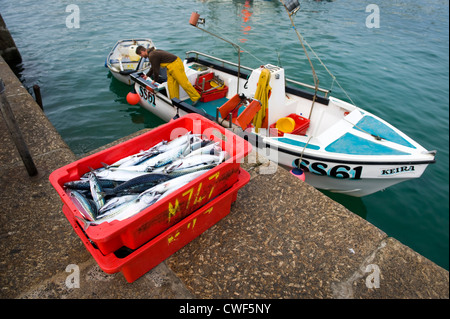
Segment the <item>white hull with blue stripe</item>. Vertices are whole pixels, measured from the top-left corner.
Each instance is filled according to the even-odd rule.
[[[290,167],[301,167],[306,174],[306,181],[317,188],[330,191],[359,197],[368,195],[409,179],[419,178],[430,163],[434,162],[435,152],[429,152],[417,143],[388,123],[368,112],[355,107],[351,111],[351,105],[346,103],[344,110],[350,110],[349,115],[333,116],[329,119],[334,123],[324,130],[317,127],[315,132],[311,116],[311,127],[304,136],[286,134],[282,137],[264,137],[263,140],[270,149],[265,151],[266,156],[277,163]],[[331,98],[327,107],[329,112],[331,108],[342,106],[342,101]]]
[[[435,161],[435,151],[430,152],[396,128],[373,114],[353,105],[329,96],[327,90],[321,90],[321,96],[299,87],[302,83],[286,79],[283,68],[271,65],[254,69],[240,66],[238,71],[236,64],[198,52],[188,52],[185,62],[185,68],[188,79],[193,85],[198,84],[199,77],[211,72],[228,87],[228,93],[223,97],[210,101],[199,102],[195,107],[185,92],[180,87],[180,99],[169,99],[166,82],[160,83],[155,90],[149,87],[149,82],[140,78],[138,73],[131,75],[131,79],[135,82],[135,90],[140,96],[140,105],[166,121],[177,115],[181,116],[191,112],[197,112],[225,126],[232,126],[235,132],[245,136],[267,157],[277,163],[289,167],[301,167],[306,173],[306,182],[317,188],[354,196],[365,196],[406,180],[419,178],[428,166]],[[264,69],[270,72],[268,103],[265,115],[265,125],[258,129],[250,122],[248,126],[236,125],[254,97]],[[272,128],[279,119],[294,114],[309,119],[309,127],[302,133],[278,135],[278,129]],[[228,114],[224,116],[220,112],[224,107],[226,102],[234,98],[237,93],[247,98],[247,104],[239,107],[237,113],[231,113],[232,125]],[[294,84],[286,86],[286,82]]]

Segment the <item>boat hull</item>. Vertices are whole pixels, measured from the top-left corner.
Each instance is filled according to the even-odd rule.
[[[140,97],[139,105],[161,119],[167,122],[174,118],[177,114],[177,108],[174,107],[169,99],[161,94],[156,94],[148,89],[142,85],[136,83],[134,88]],[[180,110],[178,112],[180,117],[189,113]]]
[[[319,189],[326,190],[335,193],[340,193],[352,196],[359,197],[366,196],[385,189],[401,182],[412,179],[419,178],[423,173],[429,164],[428,162],[405,162],[399,161],[383,162],[381,159],[377,162],[352,161],[335,159],[331,161],[325,158],[306,152],[302,153],[303,150],[293,151],[271,146],[270,142],[259,149],[262,155],[288,169],[300,166],[305,173],[307,183]]]

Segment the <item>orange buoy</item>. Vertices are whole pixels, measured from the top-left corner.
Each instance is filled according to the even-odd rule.
[[[192,12],[189,22],[192,26],[197,26],[198,21],[200,16],[201,15],[196,12]]]
[[[140,97],[139,94],[130,92],[127,95],[126,99],[128,103],[132,105],[136,105],[140,101]]]

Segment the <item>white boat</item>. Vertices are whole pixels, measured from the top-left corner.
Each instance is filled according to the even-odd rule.
[[[434,163],[436,151],[429,151],[386,121],[363,109],[339,99],[329,96],[329,91],[288,79],[283,68],[269,64],[256,68],[250,68],[203,53],[195,51],[188,51],[184,63],[187,77],[202,95],[202,99],[194,106],[185,91],[180,87],[180,98],[169,99],[167,82],[157,83],[156,87],[136,73],[130,76],[135,84],[134,90],[140,95],[139,104],[152,113],[166,121],[193,112],[198,113],[225,126],[230,127],[237,133],[245,137],[271,160],[286,167],[300,167],[305,173],[307,183],[317,188],[359,197],[368,195],[404,181],[420,177],[430,163]]]
[[[128,85],[132,85],[133,83],[130,78],[130,74],[136,72],[148,72],[150,66],[147,59],[142,59],[135,51],[138,45],[148,48],[154,45],[151,39],[125,39],[123,40],[119,40],[114,46],[106,58],[105,65],[116,79]]]

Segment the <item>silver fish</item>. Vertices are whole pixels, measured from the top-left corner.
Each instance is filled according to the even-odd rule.
[[[160,147],[167,144],[167,141],[164,141],[164,140],[152,147],[147,150],[139,152],[139,153],[131,155],[116,162],[110,165],[112,167],[125,167],[129,166],[136,165],[147,159],[152,156],[154,156],[160,153],[159,148]]]
[[[149,188],[173,178],[173,177],[166,174],[157,174],[153,173],[148,173],[129,180],[111,189],[107,189],[105,192],[105,195],[113,196],[129,194],[136,193],[140,193],[144,191]]]
[[[101,217],[91,221],[89,220],[83,220],[84,228],[85,230],[90,226],[97,225],[101,224],[105,222],[111,222],[115,220],[120,221],[124,220],[133,216],[140,212],[154,203],[162,195],[157,193],[147,193],[144,195],[140,195],[135,199],[124,203],[111,209],[105,214]]]
[[[147,193],[155,193],[162,194],[171,189],[178,189],[190,182],[192,181],[199,176],[207,172],[209,170],[207,169],[206,169],[194,172],[177,177],[163,183],[157,185],[143,192],[140,196],[144,195]]]
[[[97,225],[106,222],[110,222],[114,220],[123,220],[135,215],[155,202],[161,196],[169,190],[173,191],[185,185],[199,176],[205,173],[208,170],[203,170],[172,179],[168,181],[157,185],[143,192],[133,199],[129,201],[124,200],[120,205],[116,205],[93,220],[88,220],[84,221],[84,225],[85,229],[91,225]]]
[[[202,164],[194,166],[181,169],[177,169],[168,173],[167,174],[167,175],[175,178],[176,177],[180,177],[180,176],[192,173],[203,170],[209,170],[213,168],[218,164]]]
[[[96,173],[97,178],[101,179],[124,182],[137,177],[148,173],[149,172],[145,172],[135,171],[124,168],[123,169],[111,167],[111,168],[104,169]]]
[[[89,180],[79,179],[81,180],[72,181],[65,183],[64,182],[64,187],[67,188],[78,190],[90,190],[90,185]],[[100,186],[102,189],[107,188],[113,188],[121,184],[115,181],[107,180],[102,180],[98,180]]]
[[[103,194],[103,190],[99,183],[99,182],[94,172],[91,172],[89,179],[91,195],[93,199],[97,209],[97,211],[105,204],[105,200]]]
[[[164,173],[168,173],[172,172],[176,170],[181,170],[192,167],[200,165],[209,164],[218,164],[223,161],[224,156],[222,153],[218,156],[214,155],[209,155],[201,154],[183,158],[177,160],[173,162],[164,168]]]
[[[158,150],[161,153],[171,150],[171,149],[179,147],[189,142],[192,137],[195,137],[199,135],[197,134],[191,134],[191,132],[189,132],[184,135],[179,137],[172,140],[166,144],[159,147]]]
[[[169,150],[165,152],[150,158],[142,163],[138,165],[121,168],[121,169],[126,170],[137,172],[149,172],[156,168],[163,166],[175,160],[181,156],[189,145],[187,142],[177,147]]]
[[[221,147],[219,146],[220,144],[220,142],[214,142],[216,143],[209,144],[205,146],[192,151],[187,155],[184,157],[196,156],[194,155],[204,154],[215,155],[222,151]]]
[[[97,213],[96,209],[89,201],[86,197],[82,195],[79,191],[75,190],[70,190],[70,189],[66,191],[67,194],[80,212],[86,220],[90,220],[91,221],[95,220],[95,219]]]
[[[123,220],[134,215],[189,183],[223,161],[225,152],[221,152],[218,143],[214,143],[210,140],[202,138],[201,134],[191,134],[190,132],[169,142],[163,141],[148,149],[126,157],[110,165],[101,163],[105,167],[101,167],[83,175],[80,180],[89,183],[92,200],[85,197],[80,193],[69,193],[84,217],[83,223],[85,229],[91,225],[95,225],[116,220]],[[101,181],[108,181],[108,183],[122,183],[115,187],[102,190]],[[127,189],[128,185],[136,190],[136,194],[129,194],[118,190]],[[154,177],[151,181],[147,180],[150,170],[154,176],[159,177],[154,182],[159,183],[152,187]],[[169,175],[153,174],[158,171],[162,173],[171,172]],[[106,202],[105,199],[111,196],[116,196]],[[94,201],[96,205],[89,203]],[[140,187],[141,183],[146,185]]]
[[[165,191],[164,192],[156,201],[156,202],[168,196],[175,191],[184,186],[193,180],[201,175],[202,175],[208,171],[210,170],[208,169],[203,169],[174,179],[174,180],[178,180],[177,183],[172,184],[167,186]]]
[[[101,218],[103,214],[104,214],[108,211],[125,203],[132,200],[136,199],[139,195],[140,194],[128,194],[130,195],[126,195],[114,197],[108,200],[98,212],[98,214],[96,218]]]

